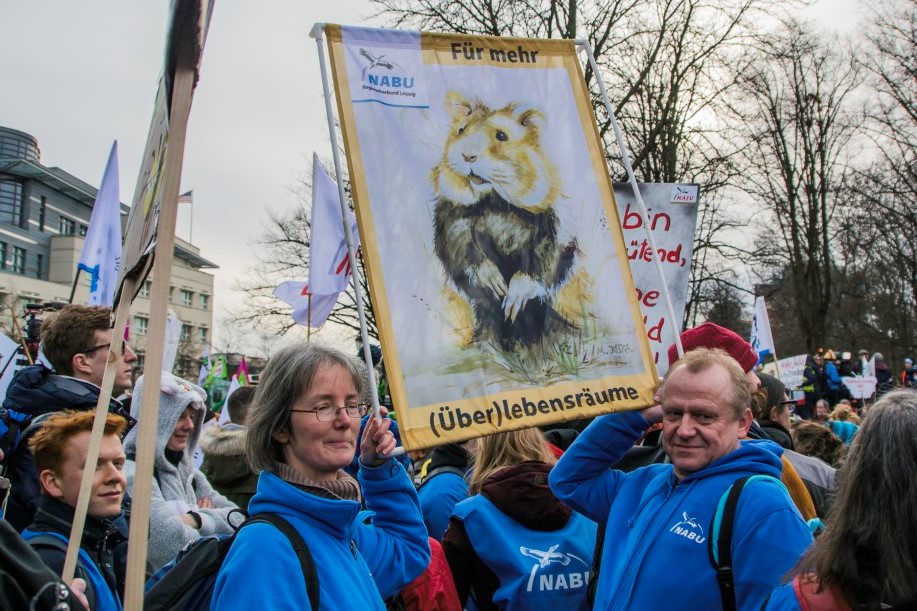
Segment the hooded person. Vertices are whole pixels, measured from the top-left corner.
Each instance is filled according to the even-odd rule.
[[[244,519],[244,515],[236,505],[215,491],[202,472],[194,468],[192,457],[200,439],[205,412],[203,389],[166,371],[162,372],[150,512],[150,531],[147,564],[148,573],[152,574],[175,557],[188,542],[212,534],[231,534]],[[137,427],[126,436],[124,447],[129,460],[125,465],[129,491],[133,494],[135,481],[137,432]],[[145,375],[137,379],[132,404],[132,416],[139,419],[145,388]]]

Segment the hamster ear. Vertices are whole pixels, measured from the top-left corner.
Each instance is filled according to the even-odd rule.
[[[528,105],[520,105],[514,109],[514,113],[516,120],[519,124],[527,129],[531,129],[537,131],[545,124],[546,118],[540,110]]]
[[[473,107],[472,103],[465,98],[462,94],[455,90],[451,90],[446,93],[445,100],[445,107],[453,123],[465,120],[472,113]]]

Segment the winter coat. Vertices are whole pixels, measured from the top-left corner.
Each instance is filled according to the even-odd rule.
[[[103,597],[120,597],[124,587],[126,552],[127,539],[110,520],[102,520],[87,516],[80,546],[99,572],[104,580],[107,592],[96,592],[97,585],[89,576],[90,568],[86,567],[83,562],[78,561],[75,577],[83,577],[87,582],[86,594],[92,610],[98,608],[97,602]],[[53,497],[43,496],[34,520],[26,529],[36,534],[47,533],[56,533],[69,540],[73,521],[74,511],[72,507]],[[63,571],[66,553],[60,546],[35,541],[30,543],[44,563],[59,575]]]
[[[468,485],[464,477],[456,473],[447,471],[433,472],[443,466],[453,467],[466,471],[469,467],[469,456],[466,450],[457,443],[436,447],[431,454],[430,460],[425,470],[426,476],[422,481],[418,489],[418,495],[425,525],[429,536],[437,540],[442,541],[455,505],[467,497]]]
[[[782,447],[786,449],[794,449],[792,438],[789,431],[782,425],[776,421],[768,420],[760,420],[759,424],[764,430],[769,439],[777,443]]]
[[[430,551],[413,484],[401,465],[394,459],[376,468],[361,467],[358,476],[368,512],[362,512],[358,501],[322,498],[302,490],[266,471],[260,474],[257,491],[249,506],[251,514],[274,513],[287,520],[301,535],[313,556],[318,578],[322,611],[351,610],[384,611],[383,598],[392,596],[422,573],[430,561]],[[246,527],[237,535],[217,577],[210,609],[222,611],[261,609],[311,609],[298,558],[282,533],[272,525],[257,523]]]
[[[472,594],[479,611],[501,609],[549,610],[558,609],[569,611],[592,609],[585,595],[596,537],[596,524],[571,510],[554,496],[546,482],[551,465],[530,461],[500,470],[488,478],[482,486],[482,492],[463,501],[455,507],[443,544],[455,580],[460,602],[464,602]]]
[[[214,490],[203,473],[193,467],[192,458],[200,437],[204,412],[203,389],[163,371],[160,397],[150,510],[150,530],[147,560],[148,572],[153,573],[175,557],[188,542],[210,534],[231,534],[244,517],[236,505]],[[174,465],[166,458],[166,448],[181,414],[190,404],[195,410],[194,427],[178,464]],[[131,412],[139,418],[145,379],[141,377],[136,383]],[[124,444],[125,454],[130,458],[136,455],[137,431],[136,427],[126,438]],[[127,477],[129,490],[133,496],[136,466],[135,460],[127,460],[124,471]],[[198,530],[183,523],[180,517],[186,513],[195,513],[201,525]],[[198,507],[198,499],[210,498],[214,507],[206,509]]]
[[[640,436],[649,424],[639,412],[628,412],[598,417],[566,452],[550,474],[551,488],[562,501],[591,519],[607,523],[601,572],[598,577],[595,609],[719,609],[722,595],[707,550],[707,537],[716,506],[726,489],[740,477],[759,474],[780,478],[782,448],[770,441],[742,441],[739,447],[701,469],[678,480],[671,464],[655,464],[626,473],[609,469]],[[779,482],[757,481],[745,488],[738,503],[733,532],[733,561],[736,602],[739,609],[757,609],[812,541],[812,536],[784,487]]]
[[[200,469],[214,489],[244,510],[256,491],[258,476],[252,470],[247,461],[245,450],[245,428],[235,424],[228,424],[221,427],[209,426],[203,429],[200,440],[200,446],[204,453],[204,458]]]

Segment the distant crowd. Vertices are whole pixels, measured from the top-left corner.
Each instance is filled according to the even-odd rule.
[[[0,442],[6,487],[0,531],[0,607],[12,609],[123,609],[132,497],[139,486],[136,458],[141,404],[150,392],[159,399],[154,462],[150,493],[145,609],[180,609],[573,610],[599,609],[917,609],[917,529],[913,508],[917,498],[917,374],[908,358],[900,375],[893,375],[880,355],[859,354],[856,362],[825,350],[808,359],[802,400],[797,401],[778,378],[756,371],[758,357],[746,340],[709,322],[682,333],[683,355],[670,348],[670,366],[649,408],[554,426],[510,431],[401,455],[397,421],[384,409],[377,420],[366,405],[368,371],[358,359],[313,342],[285,346],[270,358],[256,387],[241,387],[227,398],[229,421],[217,425],[201,387],[163,371],[158,389],[141,377],[131,384],[132,350],[111,333],[109,309],[70,305],[43,321],[42,348],[54,370],[36,364],[18,372],[3,403]],[[74,581],[61,582],[103,374],[109,364],[116,372],[80,545]],[[875,401],[855,401],[835,382],[867,365],[879,380]],[[205,560],[217,567],[212,573],[199,570]]]

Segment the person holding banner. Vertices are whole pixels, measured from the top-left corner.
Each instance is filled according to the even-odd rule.
[[[752,422],[751,395],[743,368],[724,351],[701,348],[686,353],[667,373],[658,395],[660,403],[641,412],[624,412],[599,417],[580,435],[558,462],[549,477],[552,490],[563,501],[592,520],[607,523],[594,609],[756,609],[813,540],[809,530],[780,481],[782,448],[768,441],[743,440]],[[721,584],[708,552],[709,528],[721,497],[739,479],[753,475],[767,475],[767,479],[751,481],[744,488],[733,523],[732,545],[733,571],[731,589]],[[652,423],[663,421],[663,444],[672,464],[655,464],[627,473],[610,468]]]
[[[203,473],[194,467],[192,458],[199,441],[206,409],[204,404],[205,390],[163,370],[159,392],[159,411],[150,508],[150,531],[147,559],[148,574],[152,574],[175,557],[188,542],[210,534],[231,534],[244,518],[244,513],[233,503],[215,491]],[[127,435],[124,445],[128,460],[125,466],[129,490],[133,491],[135,485],[136,459],[138,431],[134,429]],[[150,392],[144,387],[145,375],[137,380],[132,409],[134,416],[139,418],[144,392]]]
[[[430,549],[413,483],[401,464],[390,456],[395,447],[389,419],[370,418],[360,441],[359,482],[342,471],[352,460],[361,418],[368,408],[360,402],[363,380],[359,369],[349,357],[334,349],[309,343],[287,345],[272,356],[262,374],[248,418],[246,446],[249,463],[260,472],[257,493],[248,505],[251,516],[269,512],[287,521],[302,536],[315,562],[323,611],[358,609],[384,611],[383,599],[394,595],[424,571],[430,561]],[[223,611],[286,608],[311,609],[300,562],[284,534],[271,524],[254,523],[239,531],[217,577],[210,608]],[[361,499],[370,513],[363,513]]]

